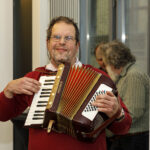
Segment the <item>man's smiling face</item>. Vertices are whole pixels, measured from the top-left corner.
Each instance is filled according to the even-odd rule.
[[[68,62],[72,64],[74,64],[76,60],[76,55],[78,51],[79,47],[79,43],[76,42],[75,31],[75,29],[73,25],[72,24],[68,24],[63,22],[59,22],[54,25],[52,29],[52,33],[50,38],[47,42],[48,49],[51,59],[51,63],[56,66],[62,62]]]

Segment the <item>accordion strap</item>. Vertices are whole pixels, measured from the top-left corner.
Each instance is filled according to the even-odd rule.
[[[56,75],[56,70],[55,72],[53,71],[40,69],[35,69],[35,71],[39,72],[44,75]]]

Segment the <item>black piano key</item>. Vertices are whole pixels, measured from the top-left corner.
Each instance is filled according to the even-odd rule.
[[[44,116],[44,114],[34,114],[34,116]]]
[[[49,80],[45,80],[45,82],[54,82],[56,80],[50,79]]]
[[[55,83],[45,83],[42,85],[53,85]]]
[[[50,92],[41,92],[41,94],[50,94]]]
[[[42,113],[46,111],[41,110],[36,110],[33,112],[38,113]]]
[[[39,105],[41,104],[38,105],[37,103],[37,107],[46,107],[48,105]]]
[[[43,87],[42,91],[51,91],[53,89],[47,88],[44,89]]]
[[[38,103],[48,103],[48,101],[38,101]]]
[[[40,95],[40,98],[45,97],[50,97],[50,95]]]
[[[36,120],[40,120],[45,118],[42,117],[34,117],[31,119]]]

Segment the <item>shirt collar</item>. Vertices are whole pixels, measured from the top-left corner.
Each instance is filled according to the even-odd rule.
[[[50,63],[46,65],[46,69],[49,70],[53,71],[57,71],[57,67],[56,69],[55,67],[50,61]],[[80,59],[76,58],[76,61],[74,65],[74,66],[78,67],[77,66],[81,67],[82,65],[82,63],[78,60]]]
[[[127,72],[130,67],[131,66],[136,62],[131,62],[129,63],[125,66],[123,68],[120,74],[116,80],[116,81],[113,82],[116,84],[117,84],[121,77],[124,77],[127,73]]]
[[[120,75],[121,76],[125,76],[126,75],[128,70],[130,67],[131,66],[136,62],[132,62],[128,63],[125,67],[124,66],[122,71]]]

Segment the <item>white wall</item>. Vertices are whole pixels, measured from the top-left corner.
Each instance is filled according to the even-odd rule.
[[[11,0],[0,0],[0,91],[2,91],[2,90],[8,82],[8,81],[12,80],[13,76],[13,37],[13,1]],[[12,123],[10,121],[3,123],[4,122],[0,122],[0,150],[12,150],[13,148],[13,136]]]
[[[46,38],[46,31],[48,27],[50,19],[49,20],[50,12],[50,1],[48,0],[32,0],[32,54],[33,52],[32,59],[32,68],[35,69],[37,67],[46,65],[49,61],[47,55]]]

